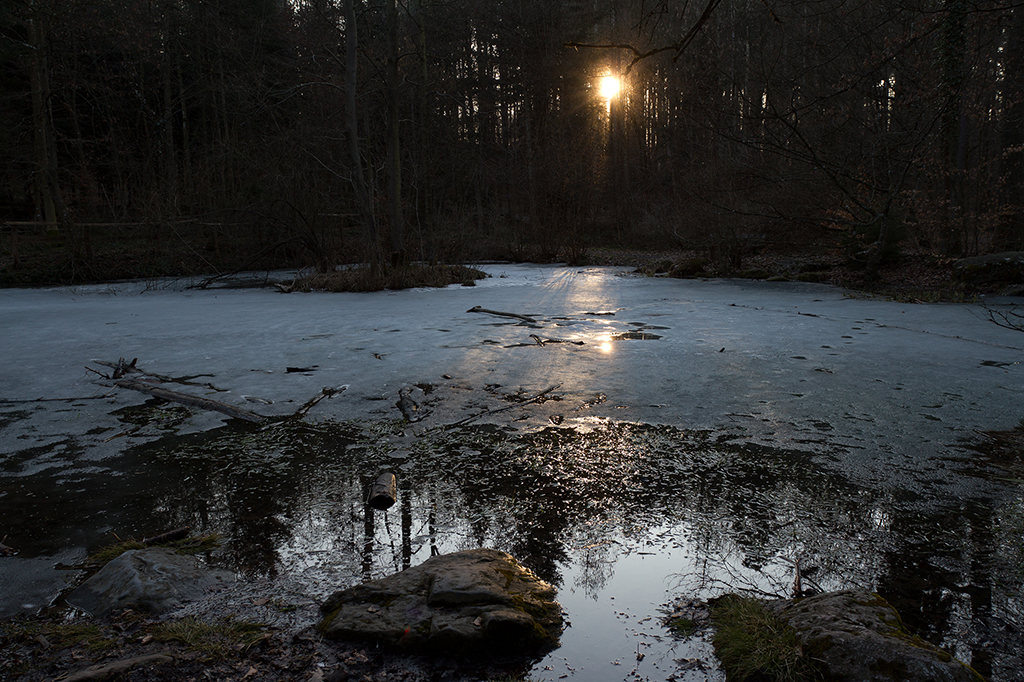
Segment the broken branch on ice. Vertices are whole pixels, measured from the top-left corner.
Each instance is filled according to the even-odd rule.
[[[585,345],[585,342],[576,340],[570,340],[554,338],[541,337],[535,334],[528,335],[535,341],[537,345],[543,346],[547,344],[555,344],[568,343],[576,345]]]
[[[531,317],[514,313],[498,311],[483,308],[479,306],[475,306],[466,312],[468,313],[480,313],[493,315],[503,317],[507,317],[521,320],[531,324],[536,324],[536,321]]]

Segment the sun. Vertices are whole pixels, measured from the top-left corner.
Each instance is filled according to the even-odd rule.
[[[604,98],[608,100],[614,99],[620,93],[621,87],[620,77],[609,75],[600,78],[599,83],[599,94]]]

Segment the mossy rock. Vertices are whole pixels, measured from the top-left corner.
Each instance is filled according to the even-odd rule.
[[[536,652],[555,648],[562,629],[562,608],[554,601],[555,589],[541,580],[506,553],[491,549],[477,549],[434,557],[419,565],[383,579],[371,581],[333,593],[320,608],[325,615],[318,628],[327,638],[371,640],[386,646],[427,654],[464,656]]]
[[[826,678],[838,682],[869,680],[876,682],[980,682],[984,680],[978,673],[946,652],[910,632],[905,626],[897,611],[878,594],[861,590],[850,590],[822,594],[806,598],[772,604],[780,620],[793,630],[798,647],[823,663]]]

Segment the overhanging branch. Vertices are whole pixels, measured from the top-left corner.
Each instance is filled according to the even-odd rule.
[[[564,46],[576,49],[584,48],[593,49],[616,49],[627,50],[634,55],[631,61],[624,70],[623,75],[628,74],[636,63],[658,54],[671,51],[676,53],[672,60],[676,61],[693,41],[708,21],[712,13],[723,0],[709,0],[700,16],[683,38],[671,44],[658,47],[643,51],[628,43],[614,43],[596,44],[573,42],[565,43]]]

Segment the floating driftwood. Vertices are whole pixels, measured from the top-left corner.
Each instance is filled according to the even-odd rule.
[[[468,313],[480,313],[503,317],[507,317],[521,320],[531,324],[536,324],[535,320],[528,316],[514,313],[498,311],[483,308],[479,306],[475,306],[466,312]]]
[[[421,421],[430,414],[430,410],[421,409],[420,405],[413,400],[410,396],[412,389],[401,389],[399,392],[399,398],[395,405],[401,412],[405,420],[409,423],[415,423]]]

